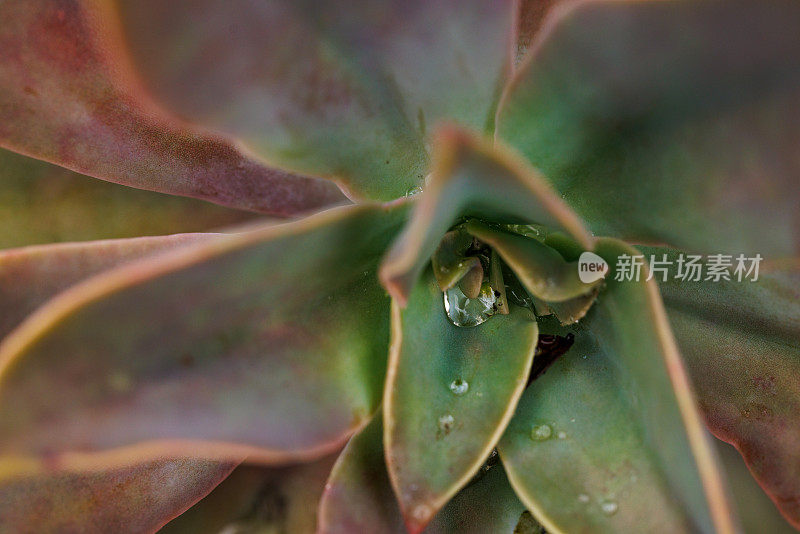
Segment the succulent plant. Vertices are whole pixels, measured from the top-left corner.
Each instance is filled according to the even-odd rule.
[[[795,0],[519,0],[236,0],[4,0],[0,4],[0,171],[3,175],[0,292],[0,532],[486,532],[778,532],[800,527],[800,3]],[[146,191],[86,182],[82,174]]]

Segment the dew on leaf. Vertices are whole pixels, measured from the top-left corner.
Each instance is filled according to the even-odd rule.
[[[454,417],[448,413],[444,415],[440,416],[438,420],[438,424],[439,428],[445,435],[449,433],[452,428],[454,424]]]
[[[452,381],[449,386],[450,391],[456,395],[461,395],[465,394],[468,390],[469,386],[468,382],[459,378]]]
[[[562,431],[559,431],[557,434],[557,438],[562,440],[567,438],[567,436],[566,432]]]
[[[415,186],[415,187],[408,189],[405,194],[406,197],[410,197],[419,194],[423,192],[423,190],[421,186]]]
[[[578,501],[585,504],[585,503],[589,503],[590,499],[589,495],[583,493],[578,495]]]
[[[618,509],[618,504],[613,501],[603,501],[600,506],[603,513],[607,515],[612,515],[616,513]]]
[[[531,433],[531,439],[535,441],[542,441],[546,440],[550,438],[552,434],[552,428],[547,424],[543,424],[539,425],[536,425],[532,428]]]
[[[477,298],[473,299],[469,299],[457,285],[444,292],[444,302],[445,310],[450,320],[455,326],[464,327],[471,327],[479,325],[486,321],[488,318],[496,313],[496,309],[497,298],[493,290],[488,282],[484,282]]]

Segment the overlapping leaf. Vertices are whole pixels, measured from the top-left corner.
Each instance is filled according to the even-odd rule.
[[[514,155],[501,147],[497,147],[469,132],[455,128],[446,128],[441,131],[437,139],[434,167],[424,193],[420,195],[411,220],[405,231],[393,246],[381,268],[381,278],[391,295],[403,305],[412,287],[446,232],[460,217],[469,216],[484,218],[496,222],[534,222],[564,229],[576,238],[584,248],[591,248],[590,236],[582,224],[538,173]]]
[[[234,132],[267,161],[301,172],[333,178],[355,196],[387,200],[398,197],[420,184],[428,168],[428,133],[441,119],[451,119],[479,130],[493,124],[496,96],[509,62],[513,2],[509,0],[376,0],[322,2],[287,0],[228,2],[223,0],[183,1],[118,0],[120,14],[135,58],[156,92],[189,116]]]
[[[799,249],[800,221],[798,216],[800,163],[795,152],[800,139],[800,32],[800,4],[791,0],[752,2],[748,0],[649,2],[630,0],[583,0],[549,21],[528,59],[507,88],[498,110],[497,135],[527,156],[595,232],[710,252],[759,253],[776,256],[791,255]]]
[[[0,20],[7,21],[0,30],[0,145],[99,178],[140,188],[205,199],[221,204],[286,216],[344,200],[341,194],[331,182],[291,175],[264,167],[239,150],[229,141],[184,124],[151,103],[141,89],[120,49],[120,36],[108,3],[89,0],[8,0],[0,5]]]
[[[170,451],[176,454],[237,458],[244,452],[264,461],[316,455],[337,445],[365,422],[379,401],[384,372],[389,323],[388,300],[375,275],[381,252],[397,234],[408,209],[401,203],[391,207],[369,206],[336,209],[298,222],[230,236],[190,246],[101,275],[64,293],[26,321],[0,348],[0,447],[5,453],[35,454],[112,449],[102,461],[113,462]],[[52,432],[53,421],[58,421],[59,433]]]
[[[441,291],[429,268],[411,293],[407,308],[403,310],[395,303],[392,309],[392,342],[384,403],[385,439],[387,466],[407,525],[411,532],[420,532],[434,515],[471,477],[489,454],[509,420],[526,383],[537,339],[537,326],[530,311],[513,306],[509,315],[498,315],[477,328],[462,328],[454,326],[445,314]]]

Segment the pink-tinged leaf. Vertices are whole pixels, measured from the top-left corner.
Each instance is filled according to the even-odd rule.
[[[334,0],[319,2],[309,0],[282,0],[229,2],[225,0],[116,0],[134,58],[155,93],[191,118],[234,133],[266,161],[295,171],[335,179],[354,197],[386,200],[399,197],[419,184],[428,171],[428,135],[440,120],[453,120],[481,131],[493,125],[498,86],[510,66],[513,2],[509,0]]]
[[[409,532],[420,532],[440,509],[468,482],[489,455],[510,419],[527,381],[537,341],[537,325],[532,312],[512,305],[509,315],[495,315],[479,326],[469,328],[455,327],[445,313],[442,293],[431,271],[427,269],[412,291],[406,308],[401,310],[396,301],[392,307],[392,339],[383,408],[384,438],[388,471]]]
[[[381,279],[388,291],[403,306],[415,282],[437,248],[445,234],[461,217],[470,216],[484,218],[493,221],[539,223],[566,230],[586,249],[591,248],[591,238],[581,221],[552,189],[542,176],[512,152],[471,132],[450,126],[440,130],[436,140],[434,166],[424,192],[419,195],[412,218],[404,232],[393,245],[381,267]]]
[[[377,261],[402,225],[408,210],[403,202],[391,206],[368,205],[340,208],[287,224],[270,226],[193,244],[108,271],[70,288],[32,315],[0,345],[0,405],[15,407],[0,411],[0,450],[20,454],[60,454],[65,465],[87,451],[109,450],[107,462],[164,454],[221,459],[249,454],[254,461],[270,462],[318,456],[337,447],[376,410],[382,390],[389,337],[389,302],[376,277]]]
[[[210,494],[182,515],[176,518],[159,531],[160,534],[218,534],[222,532],[275,532],[297,534],[314,533],[317,528],[316,504],[321,498],[326,481],[338,454],[334,454],[309,463],[270,468],[244,464],[240,466]]]
[[[120,186],[91,178],[45,162],[0,149],[0,249],[46,243],[135,237],[206,231],[240,224],[258,217],[254,213],[226,208],[195,199],[172,196]]]
[[[735,445],[744,457],[755,477],[790,521],[800,528],[800,404],[800,263],[794,261],[761,266],[757,281],[745,275],[739,282],[735,273],[730,273],[731,280],[680,281],[669,275],[667,282],[659,282],[672,327],[696,387],[700,406],[711,430],[720,438]],[[678,252],[665,249],[647,249],[646,253],[667,254],[668,260],[676,261]]]
[[[190,459],[156,459],[123,467],[82,471],[57,471],[38,461],[0,457],[0,532],[20,534],[60,533],[153,532],[204,497],[232,471],[236,464]]]
[[[217,234],[180,234],[169,236],[140,238],[34,246],[0,251],[0,340],[37,308],[59,292],[97,273],[136,259],[187,244],[221,237]]]
[[[777,257],[793,255],[800,250],[800,160],[797,156],[800,134],[800,5],[794,0],[755,2],[749,0],[701,1],[584,0],[557,7],[502,97],[498,112],[496,135],[524,154],[550,181],[595,233],[622,237],[636,242],[662,244],[710,253],[758,253]]]
[[[515,26],[516,34],[516,63],[521,62],[537,37],[547,14],[552,10],[555,5],[564,0],[518,0],[518,6],[517,17]]]
[[[90,0],[7,0],[0,5],[0,20],[6,21],[0,31],[0,146],[64,166],[87,175],[140,188],[203,199],[225,205],[285,216],[345,200],[334,184],[327,181],[296,176],[265,167],[241,151],[230,141],[185,124],[152,103],[142,90],[121,49],[119,30],[109,3]]]
[[[381,417],[379,416],[364,429],[351,439],[334,466],[320,504],[318,534],[348,534],[356,532],[373,532],[377,534],[403,534],[407,532],[391,486],[384,459]],[[477,534],[511,532],[524,509],[507,480],[501,466],[497,465],[469,484],[452,498],[423,531],[427,534],[443,534],[457,532],[463,534]]]

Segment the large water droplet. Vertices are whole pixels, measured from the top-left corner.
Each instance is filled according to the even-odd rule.
[[[468,390],[469,386],[468,382],[459,378],[452,381],[449,386],[450,391],[456,395],[461,395],[465,394]]]
[[[489,317],[496,313],[496,307],[497,297],[495,293],[488,282],[484,282],[481,288],[478,298],[474,299],[469,299],[461,290],[457,285],[454,287],[444,292],[444,304],[447,315],[453,324],[460,327],[471,327],[479,325],[486,321]]]
[[[448,413],[444,415],[440,416],[438,420],[438,424],[439,428],[445,435],[448,434],[453,427],[454,423],[454,417]]]
[[[603,501],[600,506],[603,513],[607,515],[612,515],[617,512],[618,508],[618,504],[613,501]]]
[[[539,425],[536,425],[532,428],[531,433],[531,438],[535,441],[542,441],[546,440],[550,438],[552,434],[552,428],[547,424],[543,424]]]

